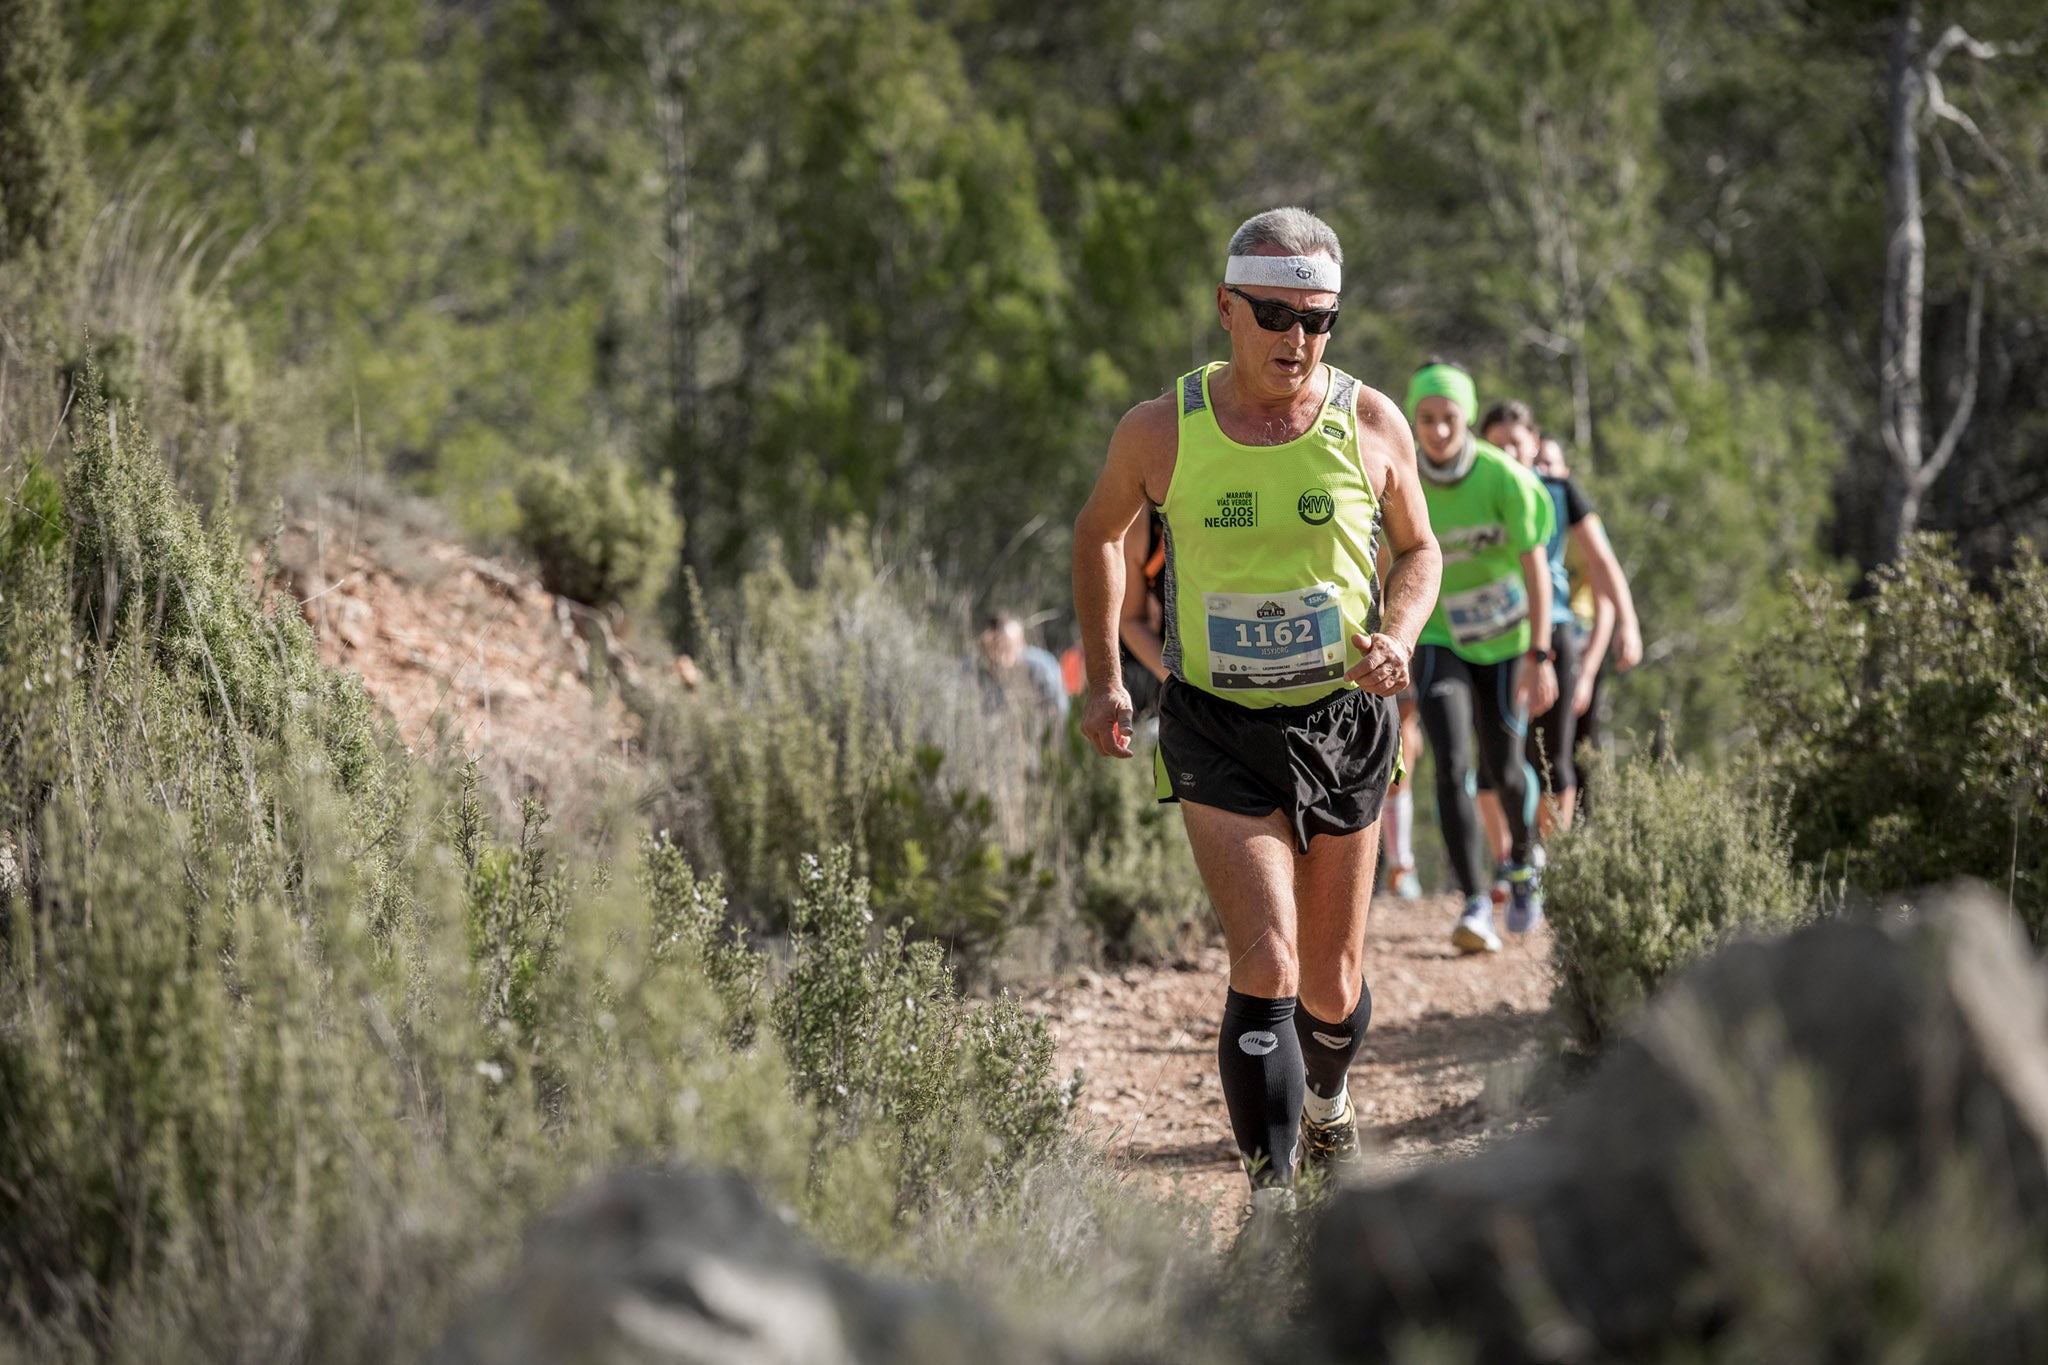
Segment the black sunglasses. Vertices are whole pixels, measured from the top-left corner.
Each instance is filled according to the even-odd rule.
[[[1276,301],[1252,297],[1233,286],[1225,285],[1226,291],[1249,303],[1256,323],[1264,330],[1285,332],[1298,321],[1306,335],[1323,335],[1331,330],[1337,318],[1338,308],[1310,310],[1296,310]]]

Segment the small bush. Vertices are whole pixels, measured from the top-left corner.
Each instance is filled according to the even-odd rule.
[[[1897,562],[1875,573],[1871,597],[1846,602],[1827,583],[1800,583],[1800,611],[1759,645],[1753,660],[1751,690],[1769,787],[1786,809],[1793,852],[1803,863],[1874,893],[1974,876],[2007,891],[2037,944],[2048,937],[2048,565],[2029,547],[1983,591],[1974,591],[1953,556],[1933,537],[1920,537]]]
[[[1581,825],[1553,842],[1545,884],[1560,1012],[1577,1043],[1596,1048],[1622,1026],[1631,1011],[1673,972],[1737,934],[1786,930],[1812,917],[1814,899],[1790,865],[1787,841],[1769,803],[1731,778],[1680,764],[1635,757],[1597,773],[1600,801]]]
[[[1054,874],[1038,867],[1032,851],[1007,856],[997,842],[994,803],[984,792],[946,788],[941,776],[945,755],[935,746],[918,746],[907,767],[879,792],[869,826],[875,896],[890,918],[917,935],[943,941],[971,958],[984,959],[998,949],[1013,928],[1037,920],[1043,912]]]
[[[654,484],[634,474],[621,460],[605,457],[593,459],[580,474],[562,460],[538,462],[523,470],[516,489],[519,541],[537,561],[544,585],[554,593],[591,607],[643,606],[665,586],[681,549],[683,529],[674,509],[667,479]]]
[[[972,1005],[958,998],[940,946],[930,941],[906,943],[898,926],[876,929],[867,886],[852,870],[850,854],[843,847],[803,862],[804,889],[792,911],[791,967],[772,1009],[776,1030],[789,1059],[796,1091],[840,1117],[820,1138],[841,1142],[865,1121],[881,1121],[895,1136],[901,1172],[900,1207],[923,1208],[952,1179],[1001,1188],[1061,1136],[1070,1095],[1050,1079],[1054,1044],[1042,1021],[1025,1021],[1012,1004]]]

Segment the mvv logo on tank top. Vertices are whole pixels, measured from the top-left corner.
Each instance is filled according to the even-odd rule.
[[[1216,501],[1217,515],[1205,517],[1203,523],[1206,529],[1252,528],[1258,525],[1257,494],[1251,491],[1234,491],[1221,494]]]

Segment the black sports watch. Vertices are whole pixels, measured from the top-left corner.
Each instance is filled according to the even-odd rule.
[[[1538,648],[1532,646],[1527,652],[1530,657],[1541,663],[1554,665],[1556,658],[1556,650],[1546,648]]]

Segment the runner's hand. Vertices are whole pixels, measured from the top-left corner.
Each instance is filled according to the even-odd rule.
[[[1529,657],[1525,656],[1518,671],[1515,689],[1517,702],[1533,717],[1548,711],[1556,702],[1558,690],[1555,669],[1549,661],[1532,664]]]
[[[1080,726],[1082,732],[1102,755],[1129,759],[1134,756],[1130,745],[1134,712],[1129,694],[1119,681],[1113,681],[1104,688],[1089,688]]]
[[[1592,703],[1597,671],[1589,668],[1582,671],[1575,685],[1572,702],[1574,716],[1582,717],[1587,714]]]
[[[1366,635],[1352,634],[1351,644],[1360,651],[1361,660],[1345,673],[1346,680],[1358,683],[1365,690],[1379,696],[1395,696],[1409,685],[1408,665],[1412,650],[1395,637],[1384,634]]]
[[[1614,653],[1618,672],[1624,672],[1639,664],[1643,656],[1643,645],[1639,627],[1632,621],[1624,621],[1619,628]]]

